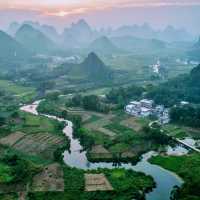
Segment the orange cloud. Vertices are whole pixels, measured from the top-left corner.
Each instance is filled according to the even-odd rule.
[[[200,0],[27,0],[14,0],[5,2],[4,0],[0,0],[0,9],[18,9],[31,10],[35,10],[39,11],[45,15],[49,16],[60,16],[60,17],[85,13],[91,11],[103,10],[108,9],[115,8],[132,7],[165,6],[183,6],[196,5],[200,5]]]

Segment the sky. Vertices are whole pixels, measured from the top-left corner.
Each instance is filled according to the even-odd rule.
[[[158,29],[163,28],[168,25],[173,25],[176,27],[182,27],[187,28],[191,33],[200,34],[200,0],[8,0],[0,0],[0,29],[5,29],[11,21],[16,21],[21,22],[25,20],[31,20],[56,26],[60,30],[67,26],[74,21],[83,18],[88,21],[89,24],[96,28],[105,27],[118,27],[122,25],[141,24],[145,22],[149,23],[154,27]]]

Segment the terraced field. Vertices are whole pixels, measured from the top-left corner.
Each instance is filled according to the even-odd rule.
[[[63,137],[58,136],[46,133],[31,134],[17,133],[13,133],[1,139],[0,142],[2,144],[7,145],[13,148],[14,149],[27,154],[30,155],[41,155],[42,157],[45,156],[53,156],[53,153],[55,149],[59,146],[64,144],[64,142]]]

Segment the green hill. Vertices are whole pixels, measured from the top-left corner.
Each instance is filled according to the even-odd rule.
[[[4,32],[2,31],[0,31],[0,59],[3,59],[8,60],[6,59],[12,60],[19,59],[23,59],[30,55],[30,53],[19,43],[10,36]]]
[[[199,104],[200,100],[200,65],[199,65],[192,70],[191,70],[190,74],[182,75],[179,76],[171,80],[156,87],[148,93],[147,97],[154,99],[156,103],[160,104],[164,104],[168,106],[171,106],[181,102],[179,101],[188,101],[192,103],[196,103]]]
[[[15,36],[16,40],[22,44],[28,49],[35,53],[47,53],[55,49],[55,44],[46,36],[41,32],[40,31],[35,29],[31,26],[27,24],[23,24],[16,33]]]
[[[99,82],[110,81],[112,78],[112,72],[109,67],[104,64],[95,53],[91,52],[87,57],[82,63],[78,64],[70,64],[68,63],[64,64],[60,67],[55,69],[55,73],[59,73],[61,75],[65,74],[66,75],[71,79],[84,80],[94,82]]]

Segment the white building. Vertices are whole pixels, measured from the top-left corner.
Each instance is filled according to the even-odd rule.
[[[190,103],[186,101],[182,101],[180,102],[181,106],[184,106],[189,104]]]
[[[153,115],[157,117],[159,122],[162,124],[166,124],[169,123],[170,120],[169,109],[165,108],[163,105],[159,105],[155,107],[154,106],[154,101],[152,100],[144,99],[140,101],[132,101],[125,107],[125,111],[129,114],[138,117],[147,117],[151,115]]]
[[[151,109],[153,108],[153,102],[154,104],[153,100],[150,100],[144,99],[140,101],[141,105],[141,107],[143,107]]]
[[[141,110],[140,115],[143,117],[147,117],[151,115],[152,111],[153,110],[143,107],[141,107]]]
[[[169,109],[165,109],[161,116],[159,118],[159,122],[162,124],[168,124],[170,121]]]

